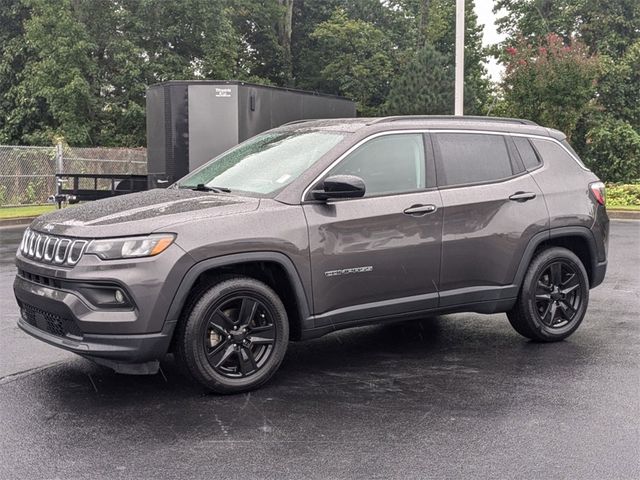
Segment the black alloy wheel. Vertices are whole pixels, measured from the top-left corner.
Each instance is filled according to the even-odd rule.
[[[257,298],[250,294],[231,297],[221,302],[210,315],[208,321],[204,326],[203,338],[205,350],[208,362],[215,371],[224,376],[230,378],[247,377],[256,373],[267,361],[273,350],[273,345],[276,339],[276,330],[273,320],[273,314],[267,306]]]
[[[573,264],[564,260],[557,260],[549,264],[538,276],[535,293],[535,305],[540,321],[550,328],[563,328],[575,318],[582,301],[582,291],[584,287],[581,285],[579,273]]]
[[[286,352],[289,336],[289,326],[287,312],[281,300],[271,287],[256,279],[242,276],[223,275],[193,293],[192,297],[176,327],[174,352],[177,362],[188,375],[209,391],[225,394],[245,392],[259,387],[270,379],[280,366]]]
[[[560,247],[550,247],[539,252],[532,260],[523,279],[519,295],[513,308],[507,314],[510,323],[517,332],[530,339],[545,342],[560,341],[572,334],[582,322],[587,309],[589,297],[589,279],[585,268],[580,259],[570,250]]]

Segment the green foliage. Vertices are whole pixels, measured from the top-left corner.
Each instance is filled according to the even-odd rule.
[[[586,150],[583,155],[583,159],[589,167],[601,178],[609,182],[619,182],[628,183],[640,181],[640,134],[627,122],[609,117],[599,122],[587,132]]]
[[[640,38],[640,3],[636,0],[527,0],[496,0],[493,12],[505,11],[506,15],[498,19],[499,31],[508,35],[507,44],[511,43],[521,35],[532,42],[551,33],[558,34],[566,41],[574,37],[579,38],[588,48],[591,53],[606,54],[616,57],[622,55],[628,46]]]
[[[35,182],[29,182],[26,187],[24,194],[23,201],[26,204],[31,204],[36,203],[37,191]]]
[[[506,77],[501,87],[505,101],[499,105],[499,111],[506,114],[527,117],[566,132],[571,138],[574,148],[600,177],[608,181],[632,181],[640,178],[639,167],[638,141],[640,134],[640,56],[640,3],[636,0],[613,0],[605,2],[597,0],[497,0],[493,11],[505,10],[507,14],[499,20],[500,30],[509,35],[504,44],[511,46],[498,54],[507,67]],[[534,51],[532,45],[545,46],[546,39],[552,37],[561,54],[547,62],[540,62],[541,57],[549,59],[548,51],[543,55]],[[575,45],[584,45],[575,50]]]
[[[290,53],[282,42],[279,33],[279,22],[285,14],[285,7],[276,1],[264,2],[257,2],[253,0],[231,0],[232,7],[228,11],[232,25],[238,37],[238,41],[253,47],[244,51],[239,59],[241,77],[248,78],[263,78],[269,83],[280,85],[290,85],[292,78]]]
[[[640,39],[628,48],[624,56],[618,61],[607,56],[603,62],[603,73],[600,78],[598,87],[599,101],[605,112],[622,120],[629,122],[636,132],[640,132]]]
[[[339,93],[356,100],[358,112],[362,115],[375,115],[386,96],[389,83],[393,73],[392,44],[384,32],[368,22],[350,19],[345,11],[339,8],[335,10],[331,17],[317,26],[311,35],[318,43],[324,54],[317,60],[324,66],[320,72],[321,78],[317,86],[320,90],[331,93]]]
[[[640,184],[608,184],[606,190],[606,199],[607,207],[624,207],[635,206],[640,207]]]
[[[393,80],[387,100],[384,106],[384,113],[388,115],[453,114],[453,66],[444,55],[436,51],[433,46],[427,46],[418,51],[410,63],[405,67],[400,75]]]
[[[85,29],[73,17],[70,0],[28,0],[32,10],[31,16],[25,23],[25,40],[34,53],[25,64],[22,80],[23,90],[18,102],[30,104],[44,103],[53,121],[41,131],[25,137],[28,143],[49,143],[54,135],[62,134],[72,143],[89,143],[91,136],[90,127],[92,118],[95,114],[97,105],[96,98],[93,94],[91,80],[95,74],[96,64],[91,55],[93,44]]]
[[[484,64],[487,57],[487,52],[482,45],[482,26],[478,24],[478,20],[475,11],[475,2],[471,0],[465,0],[465,71],[464,94],[464,113],[470,115],[477,115],[485,113],[489,100],[491,87]],[[426,44],[433,45],[436,50],[445,56],[446,60],[452,67],[455,63],[455,2],[448,0],[430,0],[426,36],[425,40]]]
[[[570,139],[580,119],[588,110],[596,91],[595,81],[599,70],[597,59],[589,55],[583,44],[574,40],[571,45],[565,45],[559,36],[551,34],[537,45],[522,39],[513,47],[507,49],[510,55],[503,80],[504,110],[509,116],[529,119],[546,126],[564,131]]]
[[[443,0],[0,0],[0,143],[49,144],[58,136],[73,146],[136,146],[145,144],[145,92],[148,84],[177,79],[236,79],[266,84],[311,89],[354,98],[360,115],[451,113],[455,35],[455,1]],[[474,0],[465,0],[465,114],[493,113],[529,118],[567,133],[580,154],[603,179],[620,182],[640,178],[637,165],[640,124],[640,4],[637,0],[497,0],[494,8],[508,12],[500,21],[500,29],[509,35],[499,56],[508,65],[495,108],[491,98],[492,88],[483,65],[488,53],[482,46],[482,32],[474,12]]]

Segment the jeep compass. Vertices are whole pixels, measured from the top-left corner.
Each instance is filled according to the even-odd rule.
[[[562,341],[576,330],[586,314],[590,289],[602,283],[607,266],[608,221],[603,183],[582,163],[561,132],[518,119],[427,116],[320,120],[296,122],[262,133],[218,156],[168,188],[119,196],[60,210],[35,219],[25,232],[16,257],[18,271],[13,288],[21,311],[19,326],[32,336],[124,373],[156,373],[161,359],[170,351],[188,375],[213,393],[243,392],[264,384],[279,368],[290,340],[304,340],[356,325],[390,322],[452,312],[505,313],[515,331],[534,342]]]

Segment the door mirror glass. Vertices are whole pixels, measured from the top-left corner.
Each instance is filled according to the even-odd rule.
[[[362,178],[352,175],[333,175],[328,177],[323,181],[321,189],[317,189],[312,191],[313,198],[320,200],[325,200],[333,198],[358,198],[364,196],[366,190],[364,182]]]

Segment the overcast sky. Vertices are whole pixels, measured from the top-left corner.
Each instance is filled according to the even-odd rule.
[[[496,15],[493,14],[493,10],[494,0],[475,0],[475,10],[480,24],[484,24],[483,43],[485,46],[494,44],[500,42],[504,37],[504,35],[498,34],[495,24]],[[491,59],[487,66],[488,73],[494,81],[499,81],[503,68],[496,63],[495,59]]]

